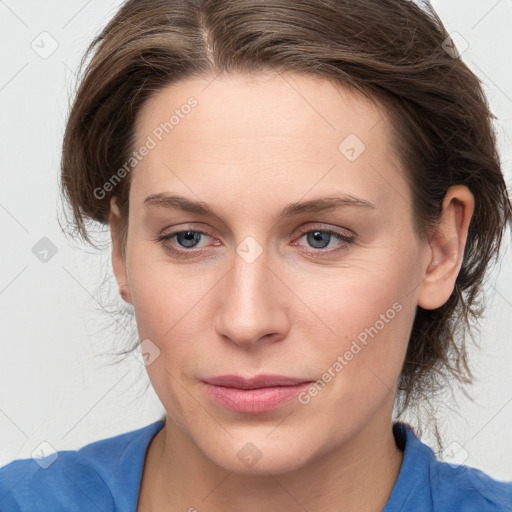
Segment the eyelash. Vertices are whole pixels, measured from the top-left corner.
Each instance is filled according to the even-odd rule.
[[[331,235],[343,244],[342,246],[335,249],[327,250],[323,250],[323,248],[311,248],[307,252],[319,255],[322,253],[326,255],[332,255],[346,249],[346,246],[354,243],[356,239],[355,235],[348,236],[336,231],[318,228],[299,230],[299,239],[310,233],[319,232]],[[185,257],[190,256],[191,253],[200,253],[205,249],[176,249],[164,244],[179,234],[190,232],[201,235],[207,236],[213,238],[210,234],[204,231],[191,229],[182,229],[163,235],[159,235],[154,241],[160,243],[165,250],[178,257]]]

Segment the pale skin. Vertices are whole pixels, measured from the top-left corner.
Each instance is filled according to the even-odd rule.
[[[134,305],[140,340],[150,339],[161,353],[147,368],[150,380],[167,413],[166,426],[155,437],[147,450],[138,504],[138,511],[256,512],[265,510],[378,512],[385,506],[399,472],[403,453],[396,447],[391,428],[394,397],[417,305],[429,310],[442,306],[450,296],[460,267],[475,199],[465,186],[451,186],[445,197],[439,230],[427,241],[422,240],[412,226],[412,195],[392,146],[392,132],[384,111],[373,102],[320,78],[289,73],[281,75],[234,76],[196,78],[171,85],[148,100],[138,117],[136,147],[140,147],[152,131],[193,95],[199,104],[155,146],[132,172],[126,253],[122,253],[118,205],[111,201],[112,265],[122,298]],[[396,302],[402,307],[306,405],[295,399],[274,410],[256,414],[235,412],[219,406],[205,393],[202,378],[223,374],[252,375],[272,373],[318,381],[363,330],[374,325]],[[207,204],[216,216],[143,203],[150,194],[176,195]],[[362,201],[333,209],[280,214],[290,203],[349,196]],[[358,158],[350,161],[338,146],[351,133],[366,145]],[[249,263],[236,249],[248,236],[258,243],[262,253]],[[183,235],[156,242],[158,235],[179,231],[205,232],[194,246],[185,246]],[[236,455],[249,442],[262,457],[251,468]],[[326,246],[312,245],[310,232],[321,231]],[[352,243],[339,240],[328,231],[355,237]],[[178,257],[163,246],[181,251]]]

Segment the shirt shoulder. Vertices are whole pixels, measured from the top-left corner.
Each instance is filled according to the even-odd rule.
[[[433,493],[436,498],[437,510],[459,510],[463,512],[512,512],[512,481],[508,482],[496,480],[480,470],[464,465],[458,465],[442,462],[434,458],[431,467]]]
[[[403,462],[398,477],[387,504],[383,512],[443,512],[447,511],[468,512],[512,512],[512,482],[503,482],[492,478],[480,470],[464,465],[452,464],[438,460],[431,448],[419,440],[410,426],[402,423],[395,423],[393,429],[397,445],[403,448]]]
[[[89,510],[113,511],[117,509],[131,510],[137,501],[144,458],[148,444],[164,423],[160,420],[148,426],[123,434],[91,443],[77,450],[60,451],[38,459],[17,459],[0,468],[0,508],[1,512],[50,511],[83,512]]]

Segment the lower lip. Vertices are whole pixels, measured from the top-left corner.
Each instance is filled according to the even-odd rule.
[[[308,388],[312,384],[309,382],[296,385],[268,387],[256,389],[242,389],[225,387],[204,383],[206,391],[213,400],[222,406],[226,407],[237,412],[248,413],[259,413],[269,411],[275,409],[296,397],[300,393]]]

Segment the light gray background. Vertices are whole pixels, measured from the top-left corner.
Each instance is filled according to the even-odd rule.
[[[89,442],[138,428],[158,419],[164,411],[152,389],[144,390],[147,380],[144,366],[134,357],[116,365],[106,352],[121,347],[126,336],[123,325],[119,325],[107,314],[98,312],[98,285],[109,272],[109,252],[99,253],[74,246],[62,235],[57,219],[59,204],[57,185],[62,134],[78,61],[89,42],[120,5],[120,1],[90,0],[55,0],[51,2],[0,0],[0,144],[0,224],[1,234],[0,299],[1,329],[0,387],[0,466],[15,458],[28,457],[45,441],[57,450],[78,448]],[[496,478],[512,480],[512,290],[511,251],[507,249],[501,269],[494,272],[487,287],[490,293],[488,314],[481,324],[481,349],[472,351],[472,364],[477,380],[472,390],[474,404],[461,397],[457,406],[449,397],[440,404],[446,459],[479,467]],[[511,165],[512,107],[512,0],[443,0],[433,4],[458,44],[469,45],[461,56],[484,82],[495,115],[501,153],[509,185],[512,181]],[[44,264],[31,251],[42,237],[50,238],[58,252]],[[51,51],[54,39],[59,47],[45,59],[30,46],[34,45],[40,53]],[[112,297],[118,293],[113,278],[109,280]],[[427,443],[433,439],[427,430],[423,438]]]

